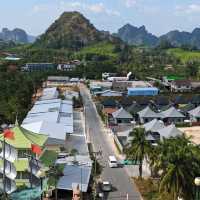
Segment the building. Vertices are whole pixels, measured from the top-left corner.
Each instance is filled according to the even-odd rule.
[[[142,105],[136,102],[135,102],[130,105],[131,106],[126,107],[126,110],[134,117],[135,121],[138,121],[138,117],[137,113],[142,110],[146,107],[146,105]]]
[[[132,115],[125,110],[126,109],[121,108],[120,109],[112,113],[112,118],[113,116],[114,122],[115,124],[126,123],[131,123],[131,122],[133,119]]]
[[[151,87],[146,87],[144,88],[128,88],[128,96],[154,96],[158,95],[159,90],[157,89],[159,88]]]
[[[44,88],[43,92],[42,93],[42,97],[41,95],[40,100],[44,100],[57,99],[59,94],[59,93],[56,87],[52,87],[54,88]]]
[[[194,95],[193,94],[191,101],[191,103],[195,105],[195,106],[199,106],[200,104],[200,95],[198,94]]]
[[[22,71],[26,71],[30,72],[35,71],[42,71],[55,70],[56,68],[56,66],[52,63],[28,63],[25,65],[26,66],[22,68]]]
[[[191,81],[191,84],[192,90],[196,91],[200,91],[200,81]]]
[[[172,137],[178,137],[182,135],[183,134],[180,130],[176,128],[174,124],[170,125],[158,130],[159,136],[160,134],[160,139],[162,140],[164,138],[168,139]]]
[[[188,112],[191,120],[193,122],[200,122],[200,106],[197,107],[193,109]]]
[[[70,81],[69,77],[65,76],[48,76],[46,83],[46,86],[49,87],[65,86],[68,84],[69,84],[69,79]]]
[[[127,92],[127,88],[131,87],[132,85],[132,81],[113,81],[112,84],[112,89],[115,91],[123,92]]]
[[[174,107],[170,107],[170,108],[160,113],[160,118],[163,119],[164,122],[169,123],[180,123],[184,122],[185,116],[175,108]]]
[[[22,126],[23,127],[30,131],[37,133],[42,133],[47,135],[52,138],[61,139],[65,140],[67,135],[68,134],[72,134],[73,132],[73,108],[72,101],[68,100],[54,99],[50,99],[52,100],[36,101],[33,107],[28,113],[26,117],[23,121]]]
[[[73,100],[73,98],[78,99],[79,99],[79,92],[73,91],[65,91],[64,93],[65,99],[69,100]]]
[[[92,94],[96,94],[94,93],[99,92],[107,90],[111,90],[112,86],[112,84],[113,83],[109,82],[96,81],[92,82],[90,84],[90,90]]]
[[[171,87],[171,91],[174,92],[190,92],[192,89],[191,81],[187,80],[174,80],[176,81],[172,81],[170,87]]]
[[[118,104],[114,99],[110,98],[107,98],[100,103],[102,104],[104,108],[117,108]]]
[[[76,69],[76,65],[72,63],[67,63],[63,64],[58,64],[57,69],[61,71],[72,71]]]
[[[146,132],[147,133],[148,133],[152,136],[153,136],[155,140],[159,140],[160,138],[160,133],[159,135],[158,130],[163,129],[165,126],[163,122],[163,121],[155,119],[149,122],[144,124],[143,126]]]
[[[152,87],[152,86],[149,82],[145,81],[113,81],[112,84],[112,89],[116,91],[127,92],[128,88],[141,88]]]
[[[160,95],[156,97],[154,102],[156,103],[154,103],[155,107],[159,110],[162,110],[168,106],[170,104],[169,97],[165,96],[160,96]]]
[[[110,90],[104,90],[106,91],[96,92],[95,94],[96,96],[107,97],[120,97],[124,95],[122,94],[124,93]]]
[[[18,61],[22,59],[14,56],[8,56],[4,58],[6,59],[4,60],[9,61]]]
[[[115,73],[111,73],[105,72],[103,73],[102,74],[102,80],[107,80],[108,78],[109,77],[118,75]]]
[[[87,155],[85,156],[79,155],[75,156],[70,156],[63,159],[58,159],[56,162],[56,164],[64,164],[63,176],[58,180],[57,187],[58,190],[67,191],[72,191],[74,187],[74,186],[78,184],[81,192],[86,193],[88,190],[90,179],[91,174],[92,170],[92,162],[89,156]]]
[[[46,141],[47,141],[47,137],[46,135],[34,133],[27,130],[17,125],[11,130],[14,132],[14,140],[7,140],[6,142],[12,146],[16,149],[18,153],[18,157],[17,161],[15,161],[14,165],[15,165],[17,173],[16,182],[17,186],[21,186],[25,184],[25,185],[29,186],[29,183],[30,175],[28,171],[29,167],[29,162],[27,157],[25,154],[33,155],[32,154],[31,149],[31,145],[34,144],[35,144],[41,147],[41,149],[44,149]],[[3,139],[2,134],[0,137],[0,141],[4,140]]]
[[[164,76],[162,80],[164,81],[162,82],[168,85],[170,85],[170,84],[172,81],[183,80],[183,77],[172,75],[168,76]]]
[[[154,112],[148,105],[147,107],[137,113],[138,114],[140,123],[143,123],[141,124],[146,123],[152,121],[154,119],[158,119],[160,117],[159,113]]]

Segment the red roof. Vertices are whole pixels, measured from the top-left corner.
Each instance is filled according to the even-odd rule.
[[[104,108],[103,111],[105,114],[111,114],[119,109],[115,108]]]

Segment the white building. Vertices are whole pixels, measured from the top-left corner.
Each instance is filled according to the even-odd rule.
[[[59,93],[56,87],[52,87],[54,88],[46,88],[44,89],[41,97],[40,96],[40,100],[44,100],[57,99],[59,94]]]
[[[28,113],[25,119],[23,120],[22,127],[33,132],[45,134],[52,138],[62,139],[65,140],[67,135],[68,134],[72,134],[73,132],[73,108],[72,101],[66,100],[57,99],[53,99],[51,100],[37,101],[33,107]]]

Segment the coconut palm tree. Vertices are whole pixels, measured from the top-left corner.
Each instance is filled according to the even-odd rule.
[[[157,157],[156,167],[161,171],[162,171],[160,183],[160,192],[165,191],[170,192],[173,196],[173,200],[177,200],[179,196],[184,199],[193,199],[194,178],[200,173],[199,165],[200,167],[200,161],[199,156],[196,155],[200,153],[199,148],[195,146],[191,143],[189,139],[184,136],[168,139],[164,139],[158,146],[159,151],[159,155]]]
[[[126,148],[125,152],[127,156],[128,159],[139,161],[139,175],[141,179],[142,177],[142,167],[144,158],[147,157],[148,154],[151,148],[151,146],[150,142],[146,140],[146,136],[147,136],[145,132],[144,128],[136,128],[130,133],[133,138],[131,145]]]

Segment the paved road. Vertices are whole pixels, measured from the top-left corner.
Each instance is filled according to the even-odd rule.
[[[108,194],[105,199],[110,200],[141,200],[140,195],[131,181],[125,170],[122,168],[109,168],[108,163],[108,156],[110,155],[114,155],[114,153],[108,140],[106,134],[102,129],[100,121],[95,108],[92,102],[88,93],[88,91],[85,87],[81,86],[81,93],[86,111],[86,119],[87,129],[91,131],[89,131],[90,137],[90,139],[95,149],[95,151],[102,150],[102,156],[100,159],[100,164],[103,165],[102,179],[107,180],[111,182],[113,187],[113,191]]]

